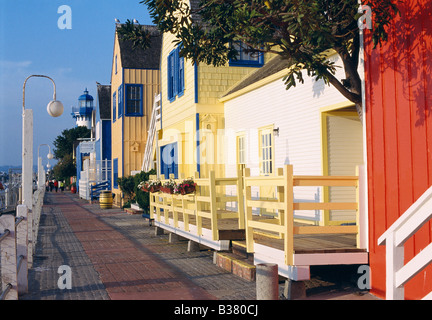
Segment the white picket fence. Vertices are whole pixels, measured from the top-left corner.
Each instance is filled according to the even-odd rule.
[[[4,214],[0,215],[0,267],[1,283],[0,300],[17,300],[19,295],[23,294],[28,292],[28,270],[32,265],[39,225],[45,191],[45,188],[40,188],[33,193],[33,205],[30,211],[25,205],[18,205],[16,211],[16,217],[12,214]]]
[[[92,160],[86,159],[83,165],[83,169],[80,174],[80,178],[78,182],[79,195],[81,199],[91,200],[91,186],[103,182],[110,181],[111,177],[111,160]]]

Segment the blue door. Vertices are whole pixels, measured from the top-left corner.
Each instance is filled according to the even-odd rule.
[[[177,142],[170,144],[161,147],[161,154],[160,152],[161,158],[161,174],[163,174],[167,180],[168,179],[170,174],[174,174],[174,176],[177,180],[178,176],[178,155]]]

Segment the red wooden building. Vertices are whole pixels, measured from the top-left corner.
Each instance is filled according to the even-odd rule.
[[[365,48],[366,120],[368,185],[369,237],[372,294],[385,298],[386,284],[386,246],[378,246],[378,239],[432,184],[432,0],[402,0],[398,6],[400,14],[390,28],[388,41],[381,47],[373,48],[370,39],[370,32],[365,29]],[[405,285],[405,299],[420,299],[432,290],[432,267],[430,264]],[[405,243],[405,261],[409,260],[431,243],[432,239],[431,222],[427,222],[410,240]]]

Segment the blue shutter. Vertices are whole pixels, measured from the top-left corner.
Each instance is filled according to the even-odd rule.
[[[175,49],[173,51],[173,73],[174,71],[173,78],[173,85],[174,91],[173,89],[173,94],[175,97],[178,93],[178,69],[179,71],[178,51],[179,50]]]
[[[174,89],[174,76],[175,72],[174,67],[174,52],[172,52],[168,55],[167,62],[167,71],[168,75],[167,76],[168,88],[168,92],[167,96],[170,101],[171,101],[175,98]]]
[[[114,188],[118,188],[118,158],[115,158],[113,162],[113,186]]]
[[[178,46],[176,51],[177,51],[178,72],[178,86],[177,84],[178,90],[178,95],[181,96],[183,95],[184,91],[184,57],[180,57],[180,52],[181,46]]]

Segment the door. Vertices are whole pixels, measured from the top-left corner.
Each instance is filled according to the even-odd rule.
[[[178,179],[178,151],[177,142],[170,144],[161,147],[161,174],[163,174],[167,180],[168,179],[170,174],[174,174],[174,178]]]
[[[342,109],[342,110],[330,112],[326,114],[327,165],[327,170],[326,174],[333,176],[352,176],[356,175],[356,167],[363,163],[362,125],[360,120],[356,111],[349,111],[350,109]],[[325,196],[329,202],[356,202],[356,189],[344,187],[329,187],[325,192]],[[331,210],[326,218],[330,224],[352,223],[356,221],[356,213],[352,210]]]

